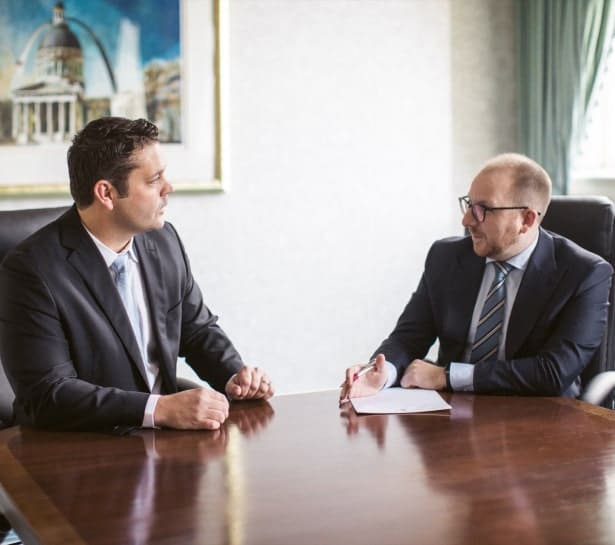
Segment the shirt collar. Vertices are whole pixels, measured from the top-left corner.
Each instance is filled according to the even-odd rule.
[[[538,242],[539,234],[538,234],[532,243],[525,249],[516,255],[506,260],[506,264],[507,263],[517,269],[521,270],[525,270],[528,262]],[[490,263],[496,260],[492,258],[486,257],[486,263]]]
[[[138,258],[133,245],[134,238],[131,238],[126,248],[122,252],[118,253],[113,250],[100,241],[93,233],[88,230],[86,226],[82,224],[84,228],[95,244],[102,256],[107,267],[110,267],[118,256],[128,253],[129,259],[138,264]]]

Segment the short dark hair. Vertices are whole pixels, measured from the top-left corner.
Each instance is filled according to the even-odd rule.
[[[131,171],[137,166],[134,161],[134,152],[148,145],[159,141],[158,127],[144,119],[131,120],[119,117],[103,117],[90,122],[79,132],[75,135],[67,153],[67,157],[71,195],[79,208],[85,208],[92,204],[94,197],[93,189],[96,182],[102,179],[108,180],[117,190],[121,197],[127,194],[126,181]]]

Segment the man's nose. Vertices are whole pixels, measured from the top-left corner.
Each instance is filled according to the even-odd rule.
[[[161,193],[163,196],[171,193],[174,192],[174,188],[171,182],[167,181],[166,180]]]
[[[470,225],[472,225],[476,223],[476,221],[473,216],[472,211],[470,207],[468,207],[462,217],[462,226],[467,228]]]

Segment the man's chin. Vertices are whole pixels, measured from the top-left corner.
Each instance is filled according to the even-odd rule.
[[[164,225],[165,221],[163,216],[158,216],[158,217],[151,221],[149,225],[144,231],[153,231],[161,229]]]
[[[477,240],[473,238],[473,249],[475,254],[480,257],[487,257],[489,253],[489,249],[482,239]]]

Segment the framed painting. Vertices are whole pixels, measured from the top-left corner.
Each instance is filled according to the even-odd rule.
[[[0,196],[33,196],[66,194],[68,190],[66,152],[75,133],[91,120],[106,115],[148,119],[158,126],[169,178],[178,191],[219,191],[225,188],[225,113],[224,104],[227,0],[47,0],[2,0],[0,7],[0,181]]]

